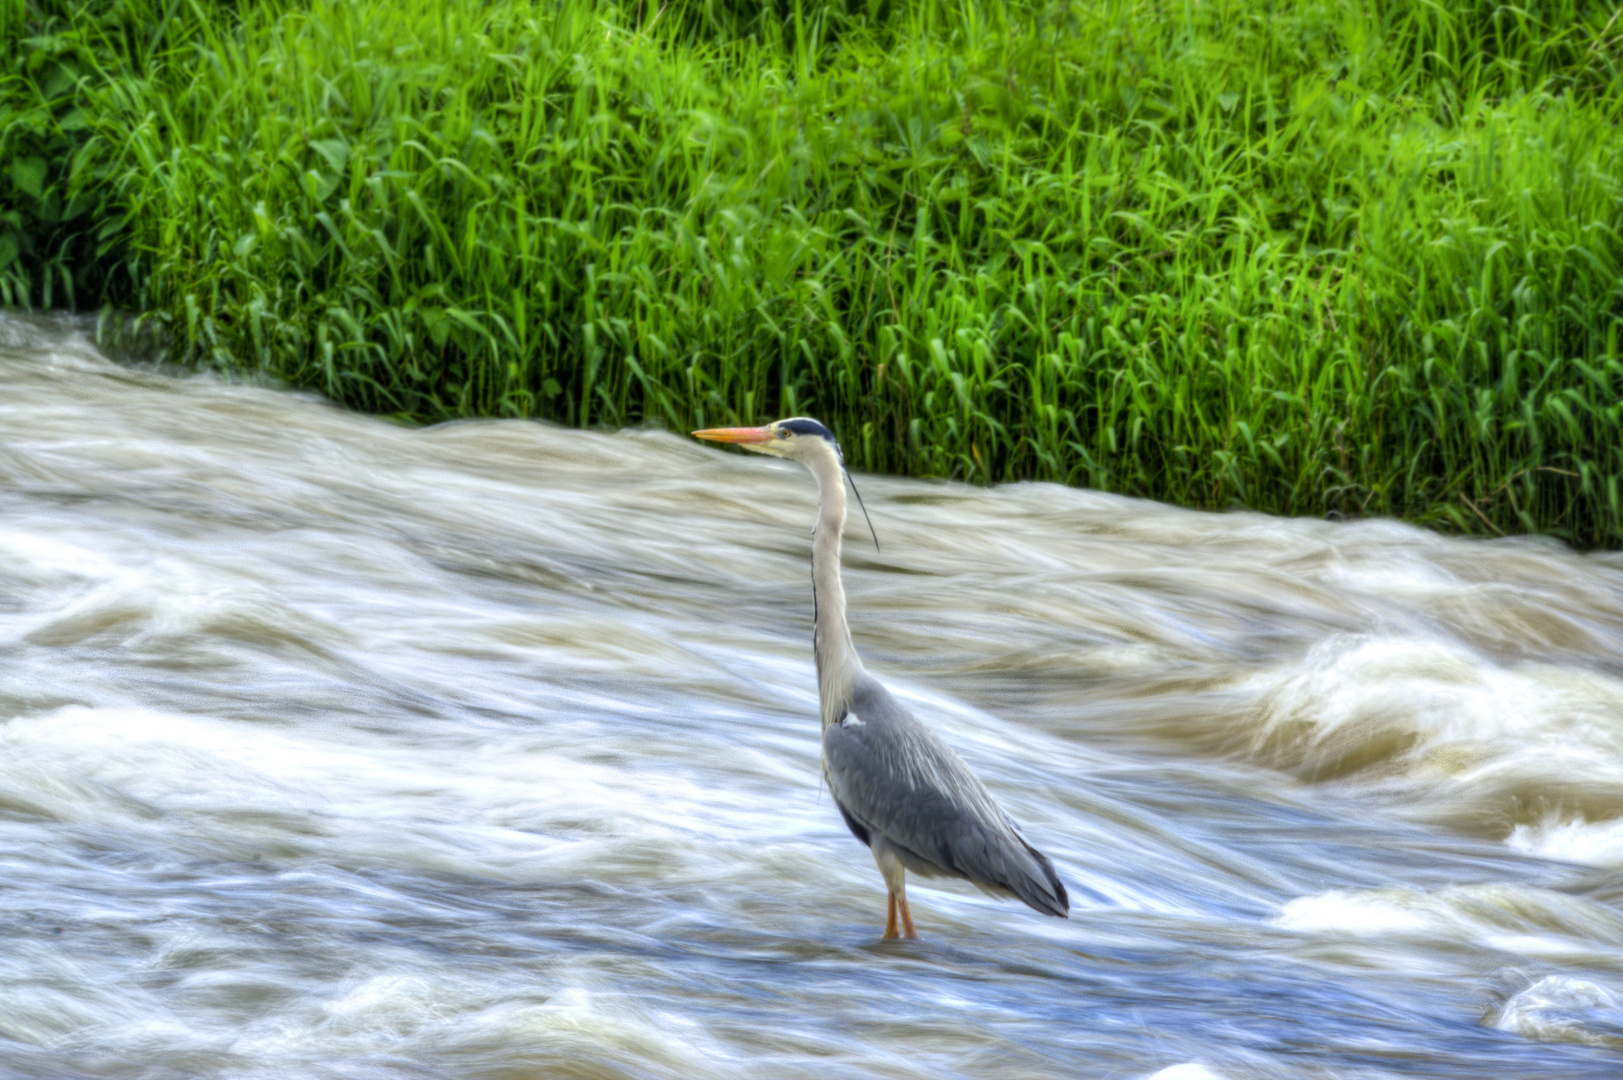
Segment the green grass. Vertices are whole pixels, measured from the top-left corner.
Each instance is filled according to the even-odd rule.
[[[1583,546],[1623,544],[1623,22],[1606,3],[1550,0],[1517,8],[1476,0],[1119,0],[1028,2],[588,4],[403,0],[124,3],[96,9],[0,0],[11,41],[0,99],[0,143],[14,183],[0,179],[0,303],[131,305],[167,327],[193,360],[263,368],[357,408],[427,420],[474,415],[542,416],[572,424],[698,426],[813,413],[835,428],[857,468],[983,480],[1047,479],[1201,506],[1303,514],[1390,514],[1467,532],[1553,532]]]

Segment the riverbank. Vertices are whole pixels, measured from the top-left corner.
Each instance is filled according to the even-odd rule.
[[[429,421],[468,415],[541,416],[572,424],[699,426],[814,412],[840,433],[857,468],[978,480],[1049,479],[1196,506],[1304,515],[1388,514],[1466,532],[1548,531],[1584,546],[1623,544],[1623,153],[1619,27],[1602,4],[1564,1],[1531,13],[1488,4],[1204,3],[784,5],[755,17],[723,5],[407,2],[124,5],[111,14],[10,0],[1,146],[10,180],[0,200],[0,303],[132,307],[168,328],[193,361],[262,368],[355,408]]]

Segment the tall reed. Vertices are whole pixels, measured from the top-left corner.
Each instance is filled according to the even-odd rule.
[[[55,47],[83,74],[52,114],[72,168],[39,184],[96,210],[92,273],[74,248],[54,271],[75,290],[48,294],[50,258],[13,259],[8,298],[126,302],[169,326],[194,359],[267,369],[358,408],[426,420],[475,415],[541,416],[572,424],[697,426],[808,412],[831,423],[858,467],[977,480],[1049,479],[1208,507],[1239,505],[1288,514],[1392,514],[1473,532],[1547,531],[1586,545],[1623,543],[1623,249],[1622,26],[1603,2],[1433,4],[1418,0],[986,0],[757,4],[371,0],[161,5],[126,0],[116,18],[57,13]]]

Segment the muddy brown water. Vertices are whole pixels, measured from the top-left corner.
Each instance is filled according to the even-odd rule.
[[[1341,523],[1194,512],[1046,484],[995,487],[859,477],[883,546],[876,552],[858,517],[846,537],[846,579],[855,641],[872,669],[968,759],[1070,885],[1074,910],[1065,922],[949,884],[913,884],[919,943],[879,942],[885,892],[820,785],[807,563],[816,489],[799,468],[654,432],[587,433],[516,421],[405,429],[276,389],[116,364],[99,353],[84,322],[0,315],[0,1070],[40,1077],[1092,1077],[1176,1080],[1318,1077],[1617,1077],[1623,1061],[1623,560],[1541,541],[1452,539],[1388,521]]]

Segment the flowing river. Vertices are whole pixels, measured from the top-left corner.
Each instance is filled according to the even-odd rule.
[[[882,549],[857,516],[847,529],[845,571],[854,637],[872,669],[972,765],[1071,887],[1072,917],[1059,921],[956,884],[911,883],[921,941],[883,943],[884,885],[820,784],[808,558],[816,488],[802,468],[647,430],[603,435],[508,420],[410,430],[277,389],[110,362],[82,321],[0,318],[0,1071],[26,1077],[865,1078],[1617,1078],[1623,1055],[1623,559],[1530,539],[1458,540],[1388,521],[1345,523],[1201,513],[1041,483],[997,488],[859,476]]]

